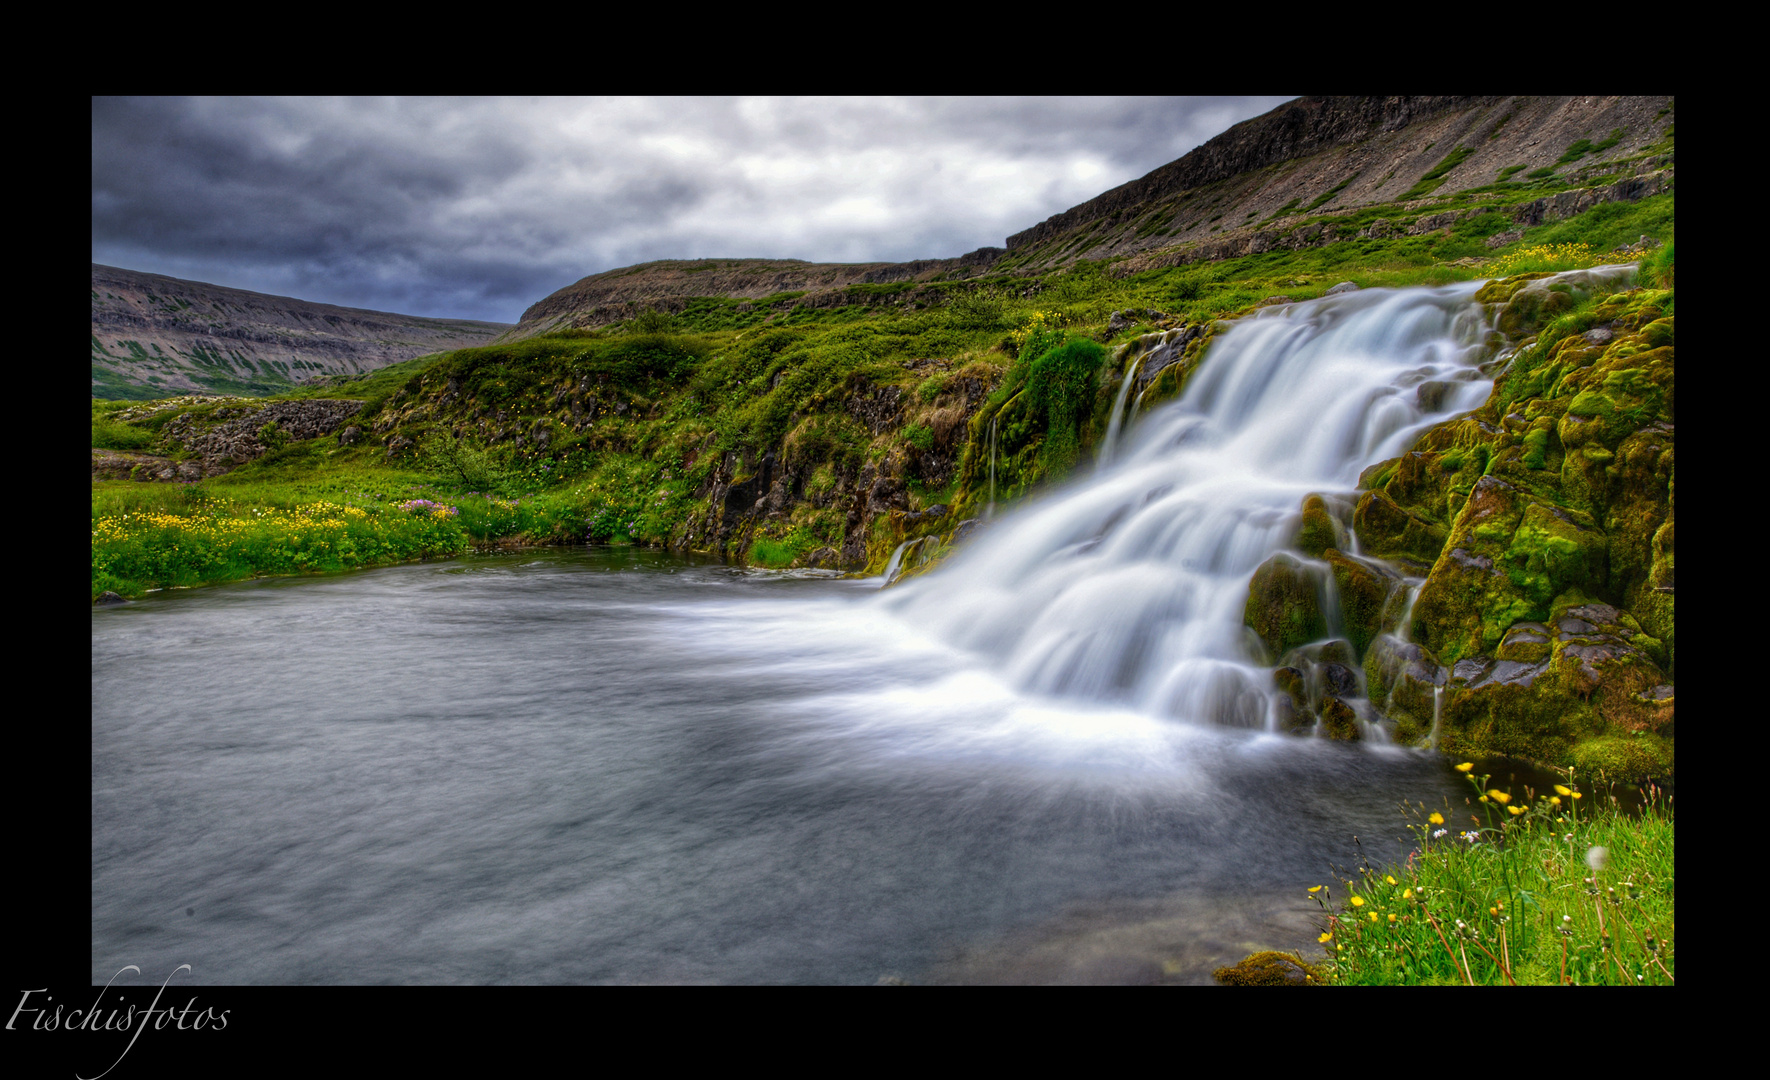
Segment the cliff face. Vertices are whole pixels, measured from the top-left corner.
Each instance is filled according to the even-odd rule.
[[[508,324],[422,318],[314,303],[92,264],[92,396],[104,398],[160,396],[192,390],[272,394],[313,376],[360,373],[422,355],[489,342]]]

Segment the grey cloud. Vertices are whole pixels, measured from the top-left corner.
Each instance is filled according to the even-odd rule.
[[[648,259],[748,255],[840,261],[898,260],[952,255],[991,243],[1165,163],[1233,123],[1268,110],[1285,98],[524,99],[145,99],[92,101],[92,229],[94,261],[321,301],[419,314],[512,320],[531,302],[581,276]]]

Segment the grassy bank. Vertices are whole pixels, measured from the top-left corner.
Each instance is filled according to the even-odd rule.
[[[1674,842],[1672,797],[1651,787],[1638,811],[1626,810],[1613,795],[1594,796],[1571,781],[1543,791],[1494,787],[1466,763],[1472,793],[1461,805],[1410,808],[1416,847],[1402,866],[1361,867],[1335,884],[1317,885],[1308,890],[1325,914],[1320,939],[1329,959],[1317,969],[1327,982],[1351,985],[1673,985],[1675,979]]]

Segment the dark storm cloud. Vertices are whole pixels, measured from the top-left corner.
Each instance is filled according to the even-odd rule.
[[[92,259],[97,262],[319,301],[419,314],[513,321],[528,304],[585,275],[650,259],[748,255],[826,261],[888,261],[956,255],[1002,238],[1170,161],[1226,128],[1288,99],[1265,98],[774,99],[94,99],[92,106]]]

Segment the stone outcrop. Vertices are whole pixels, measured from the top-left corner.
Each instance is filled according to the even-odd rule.
[[[345,399],[312,399],[258,403],[249,399],[231,399],[210,408],[179,412],[160,428],[160,444],[179,455],[135,454],[96,449],[92,450],[92,470],[94,479],[127,479],[189,482],[221,475],[282,445],[332,434],[361,409],[362,401]]]

